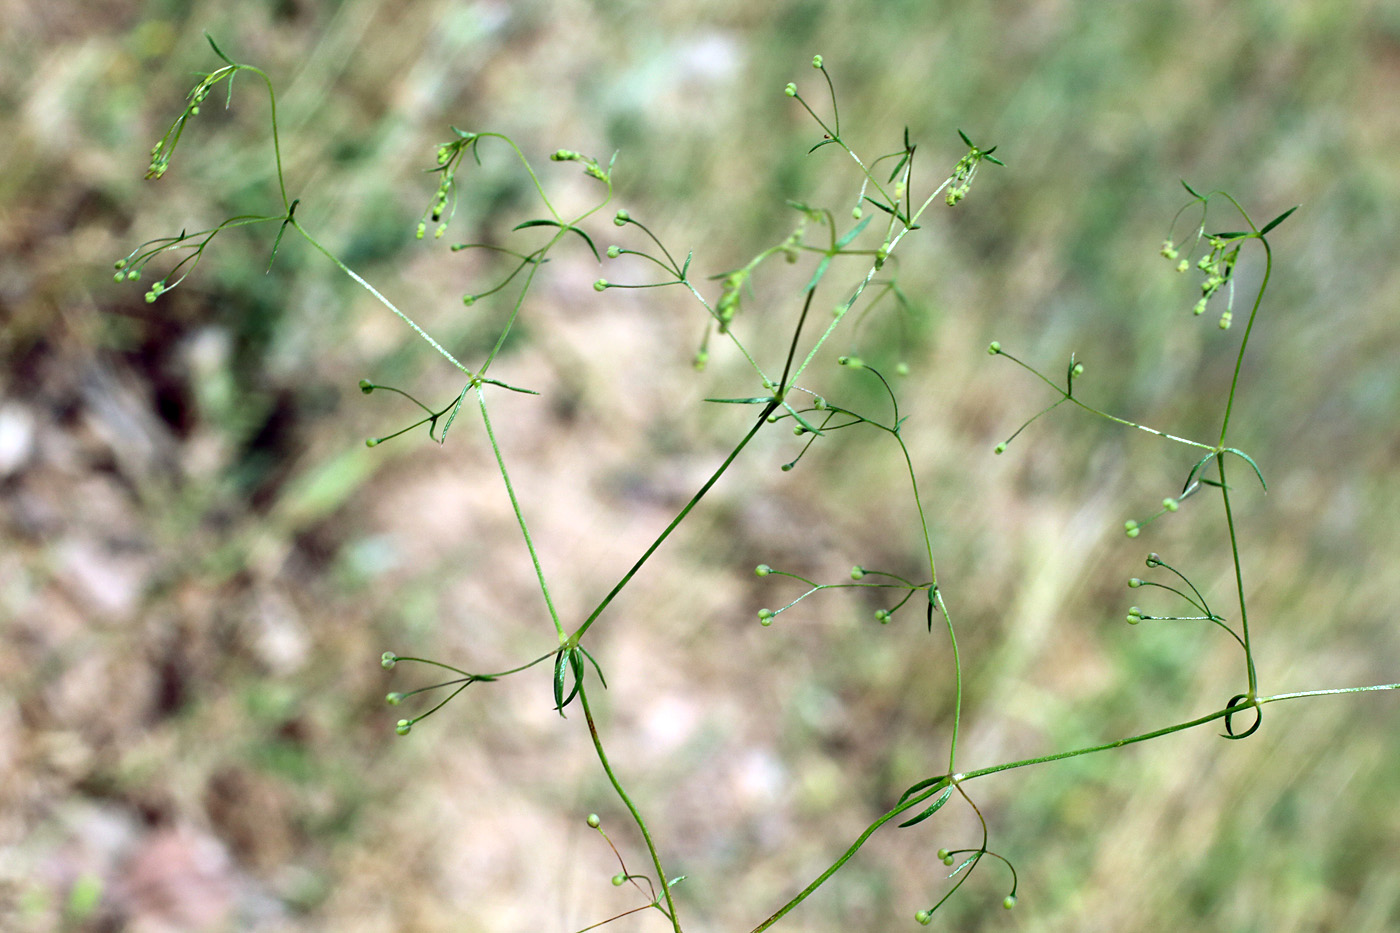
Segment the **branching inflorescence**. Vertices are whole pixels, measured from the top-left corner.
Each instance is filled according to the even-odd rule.
[[[210,229],[149,240],[115,264],[117,281],[136,280],[155,259],[180,258],[146,293],[149,302],[184,281],[219,233],[233,227],[278,223],[272,256],[289,228],[404,322],[464,377],[461,391],[435,408],[400,389],[361,380],[365,395],[381,389],[407,397],[427,414],[408,426],[366,441],[371,447],[426,424],[429,437],[441,444],[466,403],[478,411],[554,631],[534,656],[507,670],[479,674],[440,661],[385,652],[380,662],[387,671],[407,662],[447,672],[445,680],[387,695],[392,707],[435,692],[439,702],[394,726],[403,736],[474,683],[490,683],[548,662],[552,667],[553,704],[561,717],[577,703],[597,759],[617,797],[629,812],[655,874],[631,871],[594,813],[586,821],[616,854],[620,868],[611,883],[638,891],[644,903],[620,914],[657,910],[677,932],[683,928],[672,891],[684,876],[671,875],[650,827],[612,766],[591,705],[591,689],[607,687],[601,667],[584,642],[612,602],[727,471],[761,430],[785,422],[802,444],[782,469],[791,471],[814,444],[850,430],[873,430],[897,449],[917,524],[922,580],[856,565],[845,582],[823,583],[760,563],[757,576],[796,580],[806,589],[777,608],[757,611],[764,627],[811,596],[836,588],[876,591],[884,602],[874,618],[883,624],[912,603],[923,610],[925,632],[945,636],[952,653],[948,680],[953,702],[945,767],[912,785],[818,876],[754,928],[755,933],[775,925],[846,864],[873,834],[892,821],[909,828],[928,820],[955,798],[976,816],[981,834],[972,847],[936,850],[955,882],[929,906],[913,913],[924,925],[988,858],[1006,867],[1009,886],[1001,904],[1009,909],[1017,902],[1017,874],[1009,858],[989,848],[990,828],[969,787],[977,777],[1117,748],[1220,721],[1228,738],[1243,739],[1261,727],[1263,706],[1284,699],[1394,689],[1390,684],[1265,695],[1260,691],[1240,560],[1240,543],[1227,468],[1241,460],[1264,488],[1264,475],[1253,457],[1228,442],[1241,369],[1273,269],[1268,235],[1292,210],[1259,227],[1233,198],[1221,191],[1203,195],[1185,187],[1201,216],[1183,244],[1169,231],[1160,253],[1184,273],[1193,265],[1181,253],[1201,253],[1195,267],[1203,274],[1196,315],[1223,289],[1222,330],[1232,325],[1236,271],[1245,244],[1258,243],[1265,268],[1250,305],[1215,440],[1194,440],[1121,418],[1087,402],[1077,390],[1086,368],[1071,355],[1061,383],[993,341],[987,351],[1027,370],[1051,389],[1054,399],[994,449],[1000,455],[1031,423],[1067,402],[1092,415],[1197,451],[1183,484],[1153,514],[1125,522],[1126,536],[1136,539],[1153,520],[1178,512],[1186,501],[1211,488],[1217,493],[1233,563],[1238,615],[1233,621],[1215,610],[1185,573],[1152,552],[1145,563],[1157,579],[1131,578],[1128,587],[1164,590],[1189,608],[1179,615],[1153,615],[1133,605],[1126,621],[1202,621],[1226,631],[1243,652],[1239,688],[1220,708],[1195,718],[1101,744],[966,770],[959,769],[959,738],[963,701],[963,668],[953,619],[944,601],[915,465],[904,437],[898,394],[885,374],[856,356],[841,356],[840,366],[877,386],[889,409],[873,413],[817,393],[801,382],[819,352],[859,303],[862,315],[888,294],[905,303],[896,278],[883,274],[905,237],[916,230],[935,201],[954,207],[966,197],[982,163],[1003,164],[959,130],[966,151],[937,186],[915,194],[915,148],[906,129],[899,147],[867,162],[843,138],[834,85],[820,55],[812,60],[830,95],[830,117],[820,114],[791,82],[784,91],[809,113],[823,136],[808,152],[834,147],[857,175],[855,196],[839,211],[792,202],[798,217],[790,234],[740,267],[711,277],[718,291],[693,275],[693,251],[679,259],[644,222],[622,209],[610,214],[615,227],[637,233],[634,245],[599,248],[585,224],[607,209],[613,198],[612,164],[562,148],[550,160],[576,163],[599,187],[595,204],[572,217],[560,212],[524,152],[505,134],[457,130],[436,152],[437,190],[417,225],[417,237],[443,237],[458,206],[458,177],[468,157],[480,164],[482,145],[506,148],[530,179],[545,212],[513,227],[525,245],[511,248],[472,243],[453,245],[452,250],[489,249],[515,260],[504,280],[464,296],[465,305],[501,295],[509,307],[495,343],[472,365],[460,360],[391,301],[322,246],[295,217],[298,202],[286,194],[272,81],[260,69],[232,60],[209,41],[222,64],[197,82],[183,111],[153,149],[148,179],[164,176],[184,131],[212,89],[225,82],[230,102],[233,79],[245,70],[262,79],[268,90],[280,209],[269,214],[235,216]],[[595,290],[679,287],[697,302],[706,326],[693,363],[703,369],[715,339],[726,342],[752,369],[753,394],[706,400],[757,409],[751,424],[706,480],[589,614],[570,625],[558,613],[490,415],[491,389],[537,394],[488,375],[522,312],[535,278],[552,252],[566,242],[581,243],[596,261],[634,255],[656,270],[655,279],[638,283],[597,279]],[[790,337],[779,347],[751,346],[743,338],[740,314],[757,269],[776,256],[813,267],[794,304]],[[1206,213],[1214,198],[1229,201],[1247,229],[1207,234]],[[817,294],[833,280],[844,269],[829,318],[820,328],[811,320]],[[1251,720],[1241,730],[1235,717],[1248,714]]]

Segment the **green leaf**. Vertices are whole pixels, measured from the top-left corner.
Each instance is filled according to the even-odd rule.
[[[1245,694],[1237,694],[1227,704],[1224,720],[1226,731],[1222,736],[1228,739],[1237,740],[1247,738],[1260,728],[1262,721],[1262,712],[1257,705],[1243,708],[1252,708],[1256,715],[1256,720],[1245,732],[1237,734],[1233,731],[1232,716],[1241,711],[1238,707],[1248,699]]]
[[[1225,240],[1247,237],[1255,235],[1248,231],[1232,231],[1228,232],[1221,232],[1208,234],[1209,237]]]
[[[236,67],[236,63],[226,55],[222,51],[217,45],[211,35],[206,31],[204,35],[209,44],[217,56],[227,64]]]
[[[866,217],[837,241],[836,246],[838,250],[845,247],[857,237],[869,224],[873,217]]]
[[[912,826],[923,821],[932,815],[945,804],[950,798],[954,789],[950,783],[938,797],[932,805],[913,818],[903,823],[899,824],[900,828]]]
[[[684,281],[693,257],[693,249],[688,254],[680,272],[680,278]]]
[[[1267,485],[1257,464],[1251,457],[1238,449],[1234,448],[1226,448],[1225,452],[1234,454],[1245,460],[1251,466],[1260,482],[1263,488],[1267,493]]]
[[[1296,205],[1269,222],[1258,232],[1261,237],[1266,234],[1276,227],[1290,216],[1301,205]]]
[[[832,257],[828,255],[823,257],[812,277],[803,290],[804,292],[811,292],[817,285],[829,267]]]
[[[907,149],[900,157],[893,169],[889,177],[888,181],[893,182],[908,161],[910,155]]]
[[[565,674],[565,651],[561,648],[555,655],[553,678],[553,684],[555,707],[560,714],[562,718],[566,718],[564,711],[564,695],[563,691]]]
[[[928,778],[917,782],[905,791],[898,800],[897,805],[902,803],[909,798],[923,790],[936,785],[947,780],[947,775],[939,775],[939,776]]]
[[[584,239],[597,261],[601,264],[601,255],[587,233],[578,227],[550,219],[536,219],[523,222],[512,229],[516,231],[530,227],[551,226],[576,233]]]
[[[1200,459],[1193,467],[1189,473],[1186,481],[1183,486],[1183,494],[1190,489],[1193,483],[1197,481],[1197,475],[1202,468],[1207,463],[1214,457],[1214,453],[1209,453]]]
[[[836,141],[831,138],[827,138],[810,148],[807,154],[809,154],[824,146],[834,143]]]
[[[588,651],[580,646],[578,650],[582,652],[585,657],[591,662],[598,675],[601,684],[606,690],[607,686],[603,672],[599,664]]]
[[[1181,183],[1185,190],[1196,198],[1204,200],[1203,196],[1193,189],[1185,180],[1181,180]]]
[[[470,383],[464,386],[447,418],[441,431],[438,441],[439,444],[444,444],[449,430],[458,414],[465,398],[467,392],[470,387]]]
[[[735,404],[765,404],[774,400],[771,395],[764,397],[736,398],[706,398],[704,401],[716,403]]]
[[[816,428],[807,421],[790,405],[784,403],[783,407],[787,410],[804,429],[817,436],[824,436],[822,432]]]
[[[957,132],[962,141],[970,148],[976,148],[971,141],[965,132],[957,128]]]
[[[269,260],[268,267],[268,271],[270,271],[274,261],[287,226],[291,223],[295,211],[299,203],[299,199],[294,199],[289,206],[287,214],[280,227],[276,236]]]

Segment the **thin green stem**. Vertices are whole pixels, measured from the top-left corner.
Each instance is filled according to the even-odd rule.
[[[578,687],[578,694],[597,756],[615,792],[627,808],[640,831],[653,863],[667,904],[667,914],[675,933],[681,933],[681,927],[665,871],[658,852],[643,817],[623,787],[611,766],[601,741],[588,699],[586,687],[580,679]]]
[[[688,515],[725,472],[756,434],[779,403],[775,400],[767,404],[752,427],[720,465],[676,516],[596,607],[568,640],[568,646],[577,646],[581,638],[611,602],[625,587],[650,557]]]
[[[499,446],[494,433],[486,405],[484,393],[478,384],[476,392],[483,423],[518,524],[527,547],[545,603],[559,638],[563,640],[564,630],[556,609],[525,519],[511,481]]]
[[[1242,575],[1242,565],[1238,540],[1225,470],[1225,454],[1221,452],[1216,454],[1217,468],[1219,472],[1220,487],[1228,529],[1241,621],[1240,639],[1244,648],[1248,682],[1248,697],[1253,698],[1257,693],[1257,674],[1251,646],[1245,594]]]
[[[288,221],[311,245],[325,256],[339,269],[367,291],[382,304],[407,324],[416,333],[438,352],[462,372],[471,375],[471,371],[413,320],[373,286],[351,269],[310,234],[294,217]]]

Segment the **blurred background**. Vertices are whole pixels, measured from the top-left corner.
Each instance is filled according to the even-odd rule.
[[[1061,408],[994,457],[991,448],[1054,398],[1029,374],[983,352],[989,339],[1054,375],[1073,353],[1087,368],[1079,393],[1116,414],[1191,437],[1213,438],[1241,332],[1189,314],[1198,286],[1156,254],[1190,183],[1231,191],[1259,222],[1303,205],[1272,237],[1277,263],[1241,382],[1232,437],[1266,472],[1267,497],[1237,468],[1237,516],[1263,692],[1400,681],[1400,635],[1388,606],[1397,586],[1397,199],[1400,187],[1400,7],[1376,1],[709,3],[4,0],[0,46],[0,780],[0,925],[9,930],[573,931],[643,903],[585,817],[596,810],[631,871],[648,871],[644,850],[596,764],[580,717],[553,714],[546,669],[473,688],[401,739],[383,694],[428,683],[426,669],[381,670],[382,650],[497,671],[549,650],[555,640],[478,417],[466,411],[441,448],[418,431],[369,451],[361,441],[410,425],[417,411],[402,397],[356,391],[363,376],[444,405],[461,388],[441,358],[304,243],[288,236],[269,272],[270,228],[224,233],[185,283],[150,305],[142,283],[113,284],[111,264],[143,240],[279,208],[262,89],[244,74],[226,112],[217,90],[188,129],[166,177],[144,182],[149,150],[215,59],[201,33],[274,80],[289,191],[307,228],[470,362],[491,346],[509,303],[461,304],[506,272],[484,251],[448,252],[447,243],[539,244],[511,227],[543,212],[528,180],[501,147],[484,146],[443,242],[411,236],[437,180],[424,172],[452,126],[512,134],[562,205],[585,205],[597,184],[544,157],[561,146],[616,159],[617,200],[705,276],[732,269],[791,231],[790,198],[848,213],[859,181],[783,91],[790,79],[825,114],[818,51],[837,83],[845,137],[868,157],[917,141],[915,191],[932,189],[963,152],[955,129],[999,150],[955,211],[938,206],[903,244],[898,274],[912,307],[874,313],[817,358],[803,384],[846,404],[883,412],[872,382],[833,363],[855,351],[897,380],[945,597],[959,629],[966,687],[959,767],[972,768],[1129,735],[1208,713],[1244,688],[1238,648],[1222,632],[1186,623],[1124,624],[1129,604],[1166,615],[1181,605],[1125,584],[1155,549],[1236,620],[1219,503],[1204,495],[1130,541],[1121,527],[1179,488],[1194,459],[1189,450]],[[839,583],[854,564],[921,577],[918,529],[899,452],[882,434],[841,432],[785,473],[799,442],[777,429],[762,435],[591,632],[611,689],[595,698],[611,757],[668,858],[687,931],[748,930],[807,883],[910,783],[945,769],[953,696],[948,642],[907,607],[881,627],[865,594],[823,592],[760,628],[755,613],[801,595],[792,580],[753,577],[755,563]],[[938,915],[941,929],[1053,931],[1379,931],[1400,929],[1400,698],[1386,693],[1273,705],[1249,741],[1225,743],[1211,729],[975,782],[994,848],[1019,868],[1019,906],[1001,911],[1010,876],[989,860]],[[562,615],[577,624],[748,428],[752,410],[700,400],[758,394],[742,358],[718,342],[705,373],[689,366],[705,320],[679,290],[593,292],[592,280],[649,281],[644,263],[598,265],[576,240],[543,268],[494,375],[543,395],[491,395],[494,425]],[[784,927],[812,931],[904,929],[949,886],[934,851],[978,846],[976,817],[953,804],[918,828],[883,830]],[[760,271],[738,327],[767,367],[779,368],[810,265]],[[834,305],[858,268],[832,270],[816,307]],[[616,931],[668,928],[654,910],[616,921]],[[644,244],[606,220],[590,227],[600,243]],[[1262,255],[1245,251],[1241,298],[1261,279]]]

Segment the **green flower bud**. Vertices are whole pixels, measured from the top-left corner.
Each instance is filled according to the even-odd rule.
[[[1014,895],[1007,895],[1002,902],[1003,909],[1010,910],[1016,906],[1017,899]]]
[[[391,692],[386,695],[385,700],[388,705],[393,706],[399,705],[403,698],[403,694],[396,692]]]
[[[396,723],[395,730],[398,735],[405,736],[411,731],[412,725],[412,721],[405,719],[401,719]]]
[[[891,617],[890,611],[883,609],[879,609],[874,612],[874,619],[882,624],[887,624]]]
[[[921,910],[915,913],[915,921],[922,925],[927,925],[931,922],[932,916],[931,912],[927,910]]]
[[[393,670],[398,659],[396,654],[390,651],[385,651],[381,657],[381,666],[387,670]]]
[[[1189,268],[1189,263],[1187,259],[1183,259],[1177,264],[1176,268],[1179,273],[1185,273]]]
[[[797,93],[797,89],[795,83],[790,82],[785,86],[784,93],[790,97],[795,97]]]
[[[1073,376],[1080,376],[1084,373],[1085,369],[1082,363],[1076,363],[1072,370]]]
[[[772,573],[772,568],[766,564],[760,564],[756,566],[755,571],[756,576],[761,577],[765,577]]]
[[[898,376],[908,376],[910,369],[907,363],[901,361],[896,364],[895,371]]]
[[[603,291],[609,287],[608,281],[604,279],[599,279],[593,283],[594,290],[599,292]]]
[[[596,829],[600,826],[600,817],[595,813],[590,813],[587,817],[586,822],[589,827]]]
[[[850,572],[851,579],[856,580],[862,579],[867,573],[866,569],[859,565],[854,565]]]
[[[1128,588],[1137,588],[1143,586],[1143,581],[1139,578],[1131,578],[1128,582]]]
[[[614,886],[620,887],[626,882],[627,878],[625,874],[620,873],[612,877],[611,882]]]
[[[623,226],[631,220],[630,215],[626,210],[619,209],[616,214],[614,220],[615,225],[619,226]]]
[[[861,219],[863,212],[862,206],[858,205],[852,209],[851,215],[853,219],[857,220]]]
[[[1169,497],[1162,500],[1162,505],[1164,509],[1170,512],[1176,512],[1179,508],[1179,501],[1173,498]]]
[[[994,454],[999,455],[1005,452],[1007,448],[1006,442],[1000,442],[994,449]]]
[[[989,355],[997,355],[1001,353],[1001,346],[999,341],[992,341],[988,346],[987,351]]]
[[[1124,522],[1125,533],[1130,537],[1136,537],[1140,531],[1139,523],[1135,520],[1130,519]]]
[[[607,248],[606,255],[610,258],[617,258],[621,252],[621,248],[616,245],[612,245]]]
[[[821,69],[823,65],[823,58],[819,53],[813,57],[812,66],[817,69]]]
[[[940,848],[936,853],[936,857],[941,861],[945,861],[951,858],[951,851],[945,848]]]
[[[758,617],[761,623],[765,626],[771,624],[774,614],[772,610],[765,608],[758,610]]]

